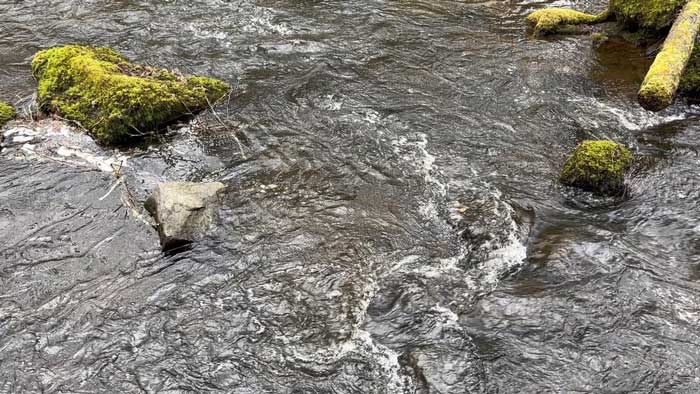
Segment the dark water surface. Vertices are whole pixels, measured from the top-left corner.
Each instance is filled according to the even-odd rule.
[[[700,393],[700,110],[680,104],[658,115],[641,111],[633,97],[649,63],[642,51],[613,41],[596,49],[586,35],[537,40],[526,36],[521,19],[530,11],[552,4],[599,11],[605,2],[533,1],[0,1],[0,99],[19,101],[34,92],[28,64],[36,50],[59,44],[82,43],[111,46],[139,62],[219,77],[237,86],[235,95],[220,110],[229,126],[215,130],[187,129],[159,144],[120,152],[110,151],[48,122],[46,135],[22,128],[8,131],[0,167],[0,393],[669,393]],[[217,227],[207,240],[176,256],[162,256],[155,232],[131,214],[109,168],[118,161],[138,203],[155,183],[164,180],[220,180],[230,186]],[[629,145],[646,163],[631,178],[629,199],[600,199],[560,187],[555,180],[566,154],[582,139],[611,138]]]

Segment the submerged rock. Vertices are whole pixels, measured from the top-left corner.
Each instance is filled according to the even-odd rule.
[[[196,241],[201,238],[212,222],[215,216],[215,211],[212,205],[218,198],[219,194],[226,186],[219,182],[207,183],[177,182],[158,184],[151,196],[145,201],[145,207],[156,220],[158,230],[162,247],[166,251]]]
[[[38,103],[41,110],[57,114],[67,119],[77,122],[101,143],[121,143],[155,130],[168,124],[206,109],[231,89],[227,84],[216,79],[192,76],[183,76],[166,70],[137,65],[129,62],[123,56],[108,48],[92,47],[71,45],[53,48],[36,53],[32,61],[32,72],[38,83]]]
[[[6,123],[15,118],[16,114],[16,113],[15,109],[11,106],[5,103],[0,101],[0,127],[4,126]]]
[[[625,173],[631,166],[633,156],[627,148],[620,144],[607,140],[588,140],[580,143],[574,152],[565,163],[560,176],[560,180],[563,184],[609,195],[621,194],[624,190],[624,179]]]

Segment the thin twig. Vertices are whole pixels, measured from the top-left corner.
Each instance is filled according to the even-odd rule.
[[[224,128],[228,127],[219,116],[210,102],[208,98],[208,97],[205,96],[205,100],[206,99],[211,111],[214,116]],[[247,158],[243,150],[243,146],[240,141],[237,137],[235,131],[232,134],[239,147],[240,152],[243,159],[246,160]]]

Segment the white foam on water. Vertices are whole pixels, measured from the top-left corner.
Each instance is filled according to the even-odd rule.
[[[264,49],[269,53],[283,54],[300,53],[316,53],[321,52],[327,49],[327,47],[320,43],[295,39],[296,40],[283,41],[260,44],[256,47]]]
[[[424,265],[411,269],[411,273],[419,274],[427,278],[438,278],[448,275],[463,275],[463,282],[473,289],[492,290],[497,286],[502,276],[522,266],[527,256],[526,247],[515,231],[508,234],[508,242],[496,249],[490,252],[487,259],[465,272],[459,265],[467,256],[466,250],[454,256],[438,259],[429,265]],[[490,244],[484,246],[490,248]]]
[[[10,128],[3,133],[6,138],[5,146],[13,149],[6,149],[1,153],[10,154],[14,151],[20,151],[24,153],[22,159],[29,158],[37,160],[53,160],[73,165],[94,168],[104,172],[112,172],[127,165],[127,156],[118,154],[105,155],[107,152],[98,147],[90,137],[73,129],[64,123],[51,120],[45,120]]]
[[[315,349],[314,353],[310,355],[293,350],[292,355],[294,363],[299,361],[324,365],[338,362],[344,358],[354,354],[362,356],[362,358],[372,360],[382,370],[380,375],[387,378],[385,390],[386,394],[401,394],[405,393],[407,388],[403,377],[400,372],[401,368],[398,358],[398,354],[389,348],[374,341],[370,333],[364,330],[359,329],[354,331],[351,337],[347,340],[337,345],[322,349]]]
[[[423,177],[427,184],[435,186],[437,195],[443,197],[447,195],[447,187],[436,175],[440,171],[435,167],[436,157],[427,150],[428,138],[426,134],[422,133],[414,134],[418,139],[410,139],[404,135],[391,141],[394,148],[395,153],[401,155],[404,160],[408,162],[417,164],[417,169]]]
[[[444,324],[453,325],[458,322],[459,318],[458,315],[448,308],[442,306],[437,303],[431,310],[439,313],[444,319]]]
[[[375,342],[369,332],[360,329],[353,338],[358,340],[364,351],[375,356],[374,360],[378,362],[383,371],[383,376],[387,376],[389,380],[387,383],[386,392],[392,394],[402,394],[406,392],[405,382],[400,372],[401,367],[398,358],[398,354],[384,345]]]
[[[407,266],[409,271],[433,278],[438,278],[444,275],[453,275],[459,271],[470,288],[492,289],[496,286],[502,276],[522,265],[526,258],[526,247],[521,239],[522,231],[514,220],[515,210],[503,200],[503,195],[497,188],[481,184],[471,186],[476,196],[482,195],[487,199],[493,201],[490,214],[497,223],[489,230],[503,232],[501,237],[496,237],[502,244],[495,244],[490,240],[478,246],[481,251],[488,251],[486,260],[465,271],[460,265],[468,256],[469,250],[465,247],[452,257],[434,260],[429,264],[417,266],[413,264],[421,257],[410,255],[401,260],[394,270]],[[440,172],[436,165],[436,157],[428,151],[428,135],[421,133],[416,133],[408,137],[402,136],[391,141],[395,153],[403,158],[408,164],[413,165],[422,176],[430,192],[425,200],[420,202],[419,213],[427,219],[439,219],[438,207],[448,196],[448,186],[440,179]],[[455,208],[449,212],[454,221],[462,219],[459,210]],[[478,179],[479,175],[476,170],[471,168],[474,179]]]
[[[503,196],[501,191],[492,187],[488,188],[491,199],[496,202],[492,207],[493,217],[505,220],[504,226],[508,227],[502,230],[506,232],[506,239],[499,245],[494,245],[491,240],[485,242],[479,248],[483,250],[489,250],[487,259],[479,264],[478,269],[470,271],[474,276],[474,281],[479,283],[481,287],[485,286],[492,289],[497,285],[503,275],[515,269],[523,264],[527,256],[527,249],[522,238],[522,231],[514,219],[515,211],[510,205],[503,200]]]
[[[337,100],[333,94],[332,94],[324,96],[325,100],[323,100],[321,104],[321,108],[322,108],[329,111],[338,111],[342,109],[343,103],[341,100]]]
[[[287,23],[274,23],[275,15],[268,9],[256,7],[249,24],[248,22],[242,27],[242,31],[259,33],[264,32],[273,32],[285,36],[293,33],[293,29],[291,29]]]
[[[223,31],[212,31],[208,29],[198,26],[193,23],[186,24],[186,30],[192,33],[194,37],[198,38],[207,39],[214,39],[218,41],[224,42],[228,42],[230,39],[230,33]]]
[[[364,114],[363,120],[368,123],[371,124],[375,124],[379,122],[380,117],[379,113],[373,110],[367,110]]]
[[[636,131],[670,122],[687,119],[689,115],[688,113],[669,114],[669,115],[654,113],[644,110],[640,107],[634,111],[626,110],[609,105],[599,100],[587,98],[573,98],[568,101],[579,104],[591,104],[598,109],[604,114],[609,114],[627,129]],[[593,126],[598,126],[597,122],[593,120]]]
[[[369,305],[374,298],[378,289],[378,279],[370,278],[362,289],[360,299],[353,298],[350,305],[344,305],[344,310],[353,310],[355,316],[361,316],[349,328],[350,332],[346,339],[336,344],[323,348],[315,347],[309,351],[303,347],[303,338],[297,337],[275,336],[275,338],[284,342],[289,350],[294,362],[300,361],[320,365],[327,365],[339,362],[344,358],[354,355],[359,355],[363,359],[370,360],[379,367],[381,371],[378,375],[384,378],[386,394],[403,394],[407,392],[405,377],[401,373],[401,366],[398,359],[398,354],[388,347],[380,343],[375,342],[370,332],[363,329]],[[387,271],[392,273],[395,268],[412,263],[421,258],[417,255],[410,255],[397,260]],[[331,296],[342,296],[341,292],[335,290]],[[301,343],[302,347],[296,347],[293,343]]]
[[[522,266],[526,258],[526,247],[523,243],[517,236],[515,230],[508,234],[508,242],[504,245],[490,253],[488,259],[479,265],[479,282],[482,286],[485,285],[492,287],[498,283],[502,275],[518,267]]]
[[[435,166],[436,157],[428,151],[428,138],[426,134],[422,133],[416,133],[410,139],[404,135],[391,141],[395,153],[403,158],[406,162],[415,167],[417,172],[422,176],[430,195],[423,201],[419,201],[419,213],[427,219],[435,219],[439,217],[439,213],[438,204],[442,203],[447,195],[447,185],[440,180],[439,175],[439,169]]]
[[[398,270],[402,268],[403,266],[412,264],[412,263],[416,262],[421,259],[421,256],[417,255],[409,255],[404,257],[399,260],[393,265],[388,269],[389,272]]]
[[[103,172],[112,172],[119,168],[126,167],[127,165],[127,156],[118,155],[107,157],[91,153],[65,147],[59,147],[56,151],[56,155],[67,158],[75,158],[80,160],[74,161],[74,163],[88,166],[93,166]]]

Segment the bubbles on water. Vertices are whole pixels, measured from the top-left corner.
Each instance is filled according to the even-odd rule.
[[[297,363],[301,362],[315,364],[319,369],[323,365],[329,366],[338,364],[345,360],[354,358],[367,360],[371,368],[369,375],[364,377],[367,392],[394,394],[404,394],[408,388],[405,376],[400,373],[401,366],[398,361],[398,355],[387,347],[374,341],[370,333],[364,330],[356,330],[349,339],[340,344],[323,349],[316,349],[312,355],[306,355],[294,352],[290,361]],[[379,387],[374,386],[379,383]]]
[[[441,215],[440,211],[443,207],[447,193],[447,188],[444,182],[442,181],[440,172],[435,163],[437,158],[428,151],[428,137],[423,133],[412,133],[408,135],[403,135],[391,141],[392,146],[395,154],[402,158],[408,166],[415,168],[415,171],[423,177],[426,193],[420,203],[419,212],[428,220],[440,220]]]
[[[283,36],[291,34],[294,30],[288,23],[278,21],[279,16],[272,12],[268,9],[260,7],[255,7],[247,16],[249,22],[243,25],[243,30],[249,32],[254,32],[258,33],[263,32],[272,32]]]
[[[343,101],[336,98],[336,95],[330,94],[325,96],[324,100],[320,103],[319,107],[325,110],[330,111],[340,111],[343,105]]]
[[[653,127],[663,124],[685,119],[693,115],[687,111],[674,111],[671,109],[661,113],[653,113],[645,110],[638,106],[631,108],[622,108],[618,105],[590,97],[573,97],[568,100],[575,105],[579,106],[581,111],[589,108],[600,116],[590,118],[590,127],[598,127],[611,121],[622,125],[625,129],[635,131]]]

